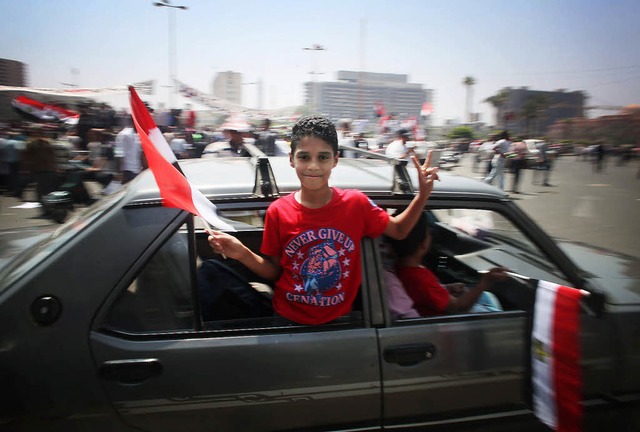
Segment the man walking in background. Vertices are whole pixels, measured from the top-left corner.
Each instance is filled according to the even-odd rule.
[[[506,155],[511,145],[508,132],[504,131],[501,135],[499,140],[495,144],[493,148],[494,154],[492,161],[492,168],[490,173],[484,180],[485,183],[492,184],[495,179],[497,182],[497,186],[504,191],[504,170],[506,159]]]

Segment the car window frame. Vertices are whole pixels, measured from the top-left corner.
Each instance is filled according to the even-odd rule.
[[[181,211],[138,259],[112,293],[97,317],[94,330],[106,334],[129,340],[149,340],[187,338],[229,337],[262,334],[297,333],[360,328],[370,328],[368,294],[364,294],[362,287],[365,283],[365,275],[360,288],[362,309],[339,318],[329,323],[318,325],[306,325],[290,322],[283,318],[275,316],[262,319],[250,318],[245,320],[256,325],[229,329],[211,329],[203,322],[197,283],[197,268],[201,260],[196,249],[198,238],[208,236],[206,229],[198,227],[194,216],[189,213]],[[129,331],[125,329],[110,327],[107,320],[113,307],[116,307],[118,297],[129,287],[159,250],[177,233],[187,224],[187,230],[190,280],[191,284],[191,294],[194,326],[189,329],[170,329],[159,331]],[[240,324],[244,319],[237,319]],[[260,210],[259,205],[255,210]],[[364,259],[363,253],[360,259]],[[363,261],[363,273],[365,267]]]
[[[502,216],[525,235],[527,239],[535,245],[544,256],[555,268],[560,273],[559,277],[576,286],[582,286],[574,281],[582,281],[579,270],[546,232],[514,203],[507,199],[470,199],[466,197],[457,198],[449,197],[443,198],[439,197],[435,198],[431,197],[424,211],[444,209],[466,209],[492,211]],[[526,316],[531,314],[532,310],[509,310],[479,314],[465,313],[427,317],[403,318],[393,319],[389,310],[386,284],[382,275],[382,261],[380,247],[376,238],[374,258],[378,269],[378,286],[377,295],[380,299],[381,310],[384,316],[384,326],[389,327],[444,323],[442,322],[496,319]],[[387,201],[385,208],[400,208],[401,206],[390,205]]]

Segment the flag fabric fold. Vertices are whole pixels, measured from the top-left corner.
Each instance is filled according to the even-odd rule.
[[[12,106],[21,113],[22,113],[39,121],[54,122],[62,122],[71,125],[77,124],[79,119],[80,114],[75,111],[69,110],[59,106],[40,102],[22,95],[21,95],[11,101]]]
[[[580,326],[580,300],[584,292],[580,290],[545,281],[539,281],[536,292],[536,298],[534,310],[531,349],[533,397],[533,406],[535,414],[546,425],[559,432],[581,432],[583,411],[581,403],[582,396],[581,392],[582,388],[580,366],[579,330]]]
[[[133,120],[139,135],[144,153],[150,168],[158,185],[164,206],[180,208],[202,218],[213,227],[220,229],[234,231],[233,227],[218,217],[215,205],[208,200],[201,192],[190,184],[179,168],[176,157],[142,101],[139,97],[134,87],[130,85],[130,103]]]

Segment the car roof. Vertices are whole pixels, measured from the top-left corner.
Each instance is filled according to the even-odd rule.
[[[178,163],[191,184],[212,200],[222,200],[243,198],[260,200],[268,196],[286,195],[299,189],[300,185],[294,169],[290,166],[288,157],[258,157],[242,158],[231,157],[182,160]],[[360,158],[341,158],[331,174],[330,185],[343,189],[357,189],[371,196],[385,196],[402,198],[418,190],[417,173],[410,162],[389,158],[370,159]],[[497,188],[477,180],[439,171],[440,180],[434,186],[432,197],[447,197],[469,195],[498,199],[506,198],[506,194]],[[155,201],[160,199],[158,188],[151,172],[147,169],[131,183],[125,199],[130,203]],[[268,183],[268,188],[265,193],[264,183]]]

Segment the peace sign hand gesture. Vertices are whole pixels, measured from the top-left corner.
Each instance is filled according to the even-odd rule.
[[[430,167],[432,156],[432,150],[429,150],[425,161],[423,165],[420,165],[418,158],[414,155],[411,156],[415,167],[418,171],[419,191],[419,195],[427,199],[433,189],[434,182],[439,179],[438,172],[440,167]]]

